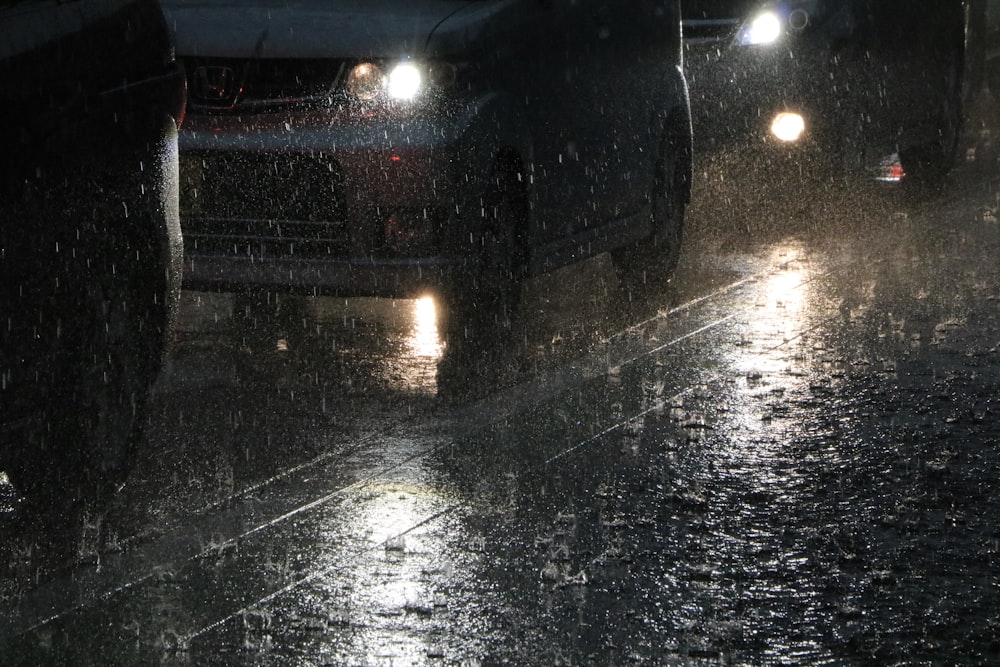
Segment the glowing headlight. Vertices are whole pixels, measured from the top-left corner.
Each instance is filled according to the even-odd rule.
[[[376,99],[383,92],[386,78],[379,65],[367,62],[356,65],[349,74],[346,85],[348,92],[362,100],[369,101]]]
[[[797,141],[801,137],[805,130],[805,123],[804,119],[800,114],[788,112],[783,112],[776,115],[772,122],[771,131],[774,136],[781,141],[788,143]]]
[[[750,22],[743,27],[738,36],[738,43],[743,46],[763,45],[773,43],[781,37],[783,26],[780,16],[774,12],[767,11],[758,15]]]
[[[420,69],[412,63],[400,63],[391,70],[387,80],[387,91],[390,97],[401,100],[412,100],[420,90],[422,83],[422,77]]]
[[[398,63],[388,69],[388,75],[379,65],[372,62],[363,62],[353,67],[347,76],[346,87],[347,92],[361,100],[368,102],[380,99],[390,99],[404,101],[409,101],[421,94],[425,84],[422,66],[415,63],[407,62]]]

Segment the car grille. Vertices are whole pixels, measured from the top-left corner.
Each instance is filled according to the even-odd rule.
[[[206,255],[245,256],[257,258],[344,256],[350,247],[343,179],[337,160],[323,154],[276,154],[241,152],[191,153],[181,155],[181,213],[186,252]]]
[[[272,108],[329,106],[337,101],[348,64],[344,59],[243,59],[221,58],[187,58],[183,60],[188,82],[189,111],[212,113],[264,111]]]

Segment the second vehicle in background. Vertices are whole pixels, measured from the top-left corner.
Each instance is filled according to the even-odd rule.
[[[994,0],[781,0],[689,0],[684,3],[685,66],[691,89],[696,141],[700,155],[762,151],[788,174],[868,173],[881,180],[898,181],[906,175],[921,180],[937,180],[947,173],[954,162],[964,119],[963,110],[986,77],[990,42],[996,42],[998,3]]]

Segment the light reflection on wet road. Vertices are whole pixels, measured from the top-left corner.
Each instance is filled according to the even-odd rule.
[[[976,172],[958,199],[935,198],[911,216],[892,204],[876,211],[852,202],[833,236],[800,219],[755,233],[753,243],[709,210],[694,210],[686,254],[673,282],[650,286],[651,304],[623,307],[605,258],[535,281],[526,294],[527,337],[497,374],[507,379],[475,399],[449,404],[436,401],[434,366],[441,352],[427,302],[313,299],[264,339],[232,329],[233,301],[210,295],[190,295],[177,356],[159,392],[153,432],[135,477],[107,516],[80,518],[83,528],[65,537],[71,569],[33,553],[37,526],[5,523],[3,612],[10,621],[0,646],[14,664],[702,664],[881,664],[910,660],[980,663],[1000,659],[1000,597],[996,516],[998,341],[997,227],[983,212],[996,199],[993,176]]]

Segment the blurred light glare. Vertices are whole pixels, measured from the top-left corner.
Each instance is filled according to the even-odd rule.
[[[780,17],[776,13],[768,11],[762,13],[755,17],[749,25],[745,27],[740,39],[740,43],[747,46],[752,45],[763,45],[772,43],[778,40],[782,33],[782,22]]]
[[[351,71],[348,77],[347,84],[348,92],[365,101],[372,101],[382,93],[385,78],[381,69],[376,64],[367,62],[356,65]]]
[[[805,123],[804,119],[800,114],[789,112],[783,112],[776,115],[773,120],[771,126],[771,131],[774,136],[781,141],[788,143],[798,141],[801,137],[805,130]]]
[[[421,72],[417,66],[411,63],[401,63],[393,68],[388,77],[387,89],[390,96],[395,99],[404,100],[410,100],[414,98],[420,90],[422,82]]]

